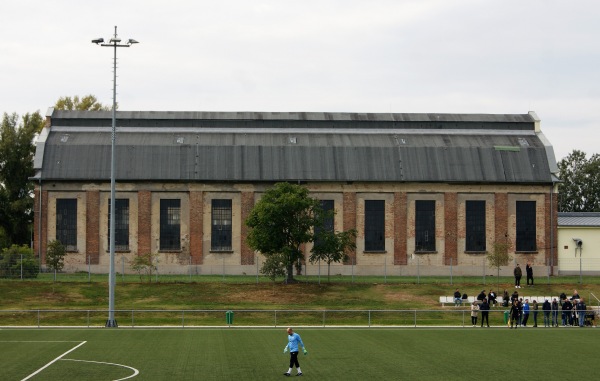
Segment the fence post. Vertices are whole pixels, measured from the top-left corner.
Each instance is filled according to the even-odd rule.
[[[369,310],[368,313],[368,326],[371,327],[371,310]]]
[[[452,286],[453,282],[453,258],[450,258],[450,283]]]
[[[325,327],[326,315],[326,310],[324,310],[323,313],[323,327]]]
[[[415,308],[414,313],[414,327],[418,326],[417,325],[417,311]]]

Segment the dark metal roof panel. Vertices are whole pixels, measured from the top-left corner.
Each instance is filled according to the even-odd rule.
[[[558,227],[600,227],[600,213],[596,212],[572,212],[568,213],[562,212],[558,214]]]
[[[499,135],[487,136],[405,135],[401,138],[394,134],[281,134],[277,133],[247,134],[222,133],[196,134],[119,133],[117,141],[117,178],[131,180],[257,181],[306,180],[321,181],[383,181],[508,182],[551,182],[550,173],[543,145],[536,142],[535,135],[523,136],[509,136]],[[45,145],[43,179],[93,179],[102,180],[110,177],[110,133],[58,132],[50,133]],[[518,138],[530,140],[530,146],[512,151],[497,150],[496,146],[513,146]]]
[[[272,181],[295,180],[328,181],[412,181],[435,182],[525,182],[542,183],[553,182],[546,149],[552,149],[543,136],[534,132],[535,120],[531,115],[443,114],[300,113],[214,112],[118,112],[116,177],[121,180],[182,181]],[[82,112],[52,111],[51,129],[45,129],[37,149],[35,161],[37,177],[56,180],[107,180],[110,176],[111,112]]]

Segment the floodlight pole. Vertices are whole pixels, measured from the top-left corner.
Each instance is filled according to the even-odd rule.
[[[128,40],[127,44],[120,44],[121,40],[117,35],[117,26],[115,26],[114,37],[110,39],[108,43],[104,43],[102,38],[94,40],[91,42],[104,47],[113,47],[114,51],[113,58],[113,92],[112,115],[111,146],[111,167],[110,178],[111,188],[110,193],[109,250],[110,261],[109,274],[109,296],[108,319],[104,327],[118,327],[114,314],[115,310],[115,287],[116,283],[115,270],[115,195],[115,182],[115,163],[116,123],[116,76],[117,47],[129,47],[138,41],[131,39]]]

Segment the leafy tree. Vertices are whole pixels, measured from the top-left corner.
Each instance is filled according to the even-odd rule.
[[[497,276],[498,284],[497,289],[499,293],[499,272],[501,266],[507,266],[509,262],[512,258],[509,254],[509,250],[510,246],[507,241],[502,242],[498,241],[493,243],[493,251],[487,253],[487,257],[490,267],[497,269]]]
[[[112,106],[103,105],[99,102],[95,96],[90,94],[80,98],[77,95],[72,98],[68,96],[62,97],[59,98],[54,107],[55,109],[60,110],[67,110],[71,111],[75,110],[86,111],[108,111],[112,109]]]
[[[575,150],[558,163],[559,171],[559,177],[563,181],[559,186],[559,211],[564,212],[600,212],[600,154],[595,154],[588,160],[585,153],[581,151]]]
[[[33,250],[26,246],[13,245],[8,248],[4,248],[0,254],[0,277],[7,278],[20,278],[22,274],[24,278],[36,278],[39,272],[39,266],[33,253]]]
[[[34,175],[33,164],[33,159],[35,148],[33,141],[35,136],[40,132],[44,124],[44,120],[38,111],[32,114],[24,114],[19,124],[19,118],[16,113],[10,114],[4,113],[0,127],[0,235],[5,247],[12,244],[29,244],[33,213],[33,185],[29,178]]]
[[[157,267],[153,264],[157,256],[156,254],[147,253],[145,254],[136,255],[130,262],[130,265],[132,269],[138,273],[140,277],[140,281],[143,281],[143,275],[147,276],[150,283],[152,281],[152,277],[153,271],[157,271]]]
[[[332,262],[340,262],[347,259],[347,251],[356,249],[355,238],[356,240],[357,231],[353,229],[341,232],[336,232],[324,229],[317,234],[310,258],[309,259],[311,263],[313,263],[321,260],[327,263],[327,273],[328,283],[330,280],[330,266]]]
[[[313,227],[318,223],[317,212],[320,208],[319,201],[310,197],[307,189],[301,186],[287,183],[278,183],[266,191],[262,198],[257,202],[246,221],[246,225],[251,228],[247,240],[248,245],[254,250],[259,251],[267,258],[261,272],[274,277],[284,269],[287,274],[287,282],[293,282],[293,271],[294,263],[304,257],[299,247],[304,243],[313,241]]]
[[[58,240],[54,240],[48,243],[46,255],[46,263],[49,268],[55,272],[58,272],[62,270],[64,266],[64,259],[66,252],[64,245]]]

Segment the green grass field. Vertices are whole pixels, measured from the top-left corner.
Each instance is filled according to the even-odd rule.
[[[301,327],[297,329],[307,347],[310,355],[299,357],[305,378],[316,380],[455,380],[562,379],[589,378],[598,371],[597,354],[600,349],[600,328],[520,328],[516,330],[505,328],[412,328],[322,329]],[[283,379],[290,357],[281,353],[287,341],[285,329],[262,329],[222,328],[218,329],[0,329],[0,357],[2,361],[2,380],[120,380],[230,380],[245,379],[264,380]]]

